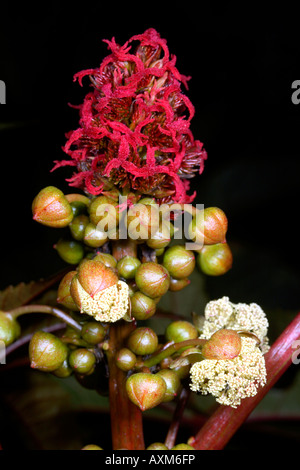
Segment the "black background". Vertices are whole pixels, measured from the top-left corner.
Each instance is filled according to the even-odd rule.
[[[1,120],[0,144],[1,160],[1,263],[0,288],[20,282],[47,276],[64,265],[51,247],[60,236],[58,231],[40,226],[31,220],[31,202],[40,189],[50,184],[69,191],[65,178],[71,176],[71,168],[50,173],[54,160],[66,157],[61,149],[65,142],[65,132],[78,127],[78,112],[67,105],[79,104],[89,89],[87,78],[83,88],[73,81],[73,74],[85,68],[97,67],[109,52],[102,39],[115,37],[119,44],[153,26],[167,41],[171,53],[177,55],[177,67],[181,73],[192,76],[187,93],[197,110],[191,127],[195,137],[203,142],[209,156],[204,173],[193,181],[193,189],[197,190],[197,202],[222,207],[229,219],[228,241],[234,253],[233,269],[221,278],[211,278],[206,281],[210,297],[229,295],[234,301],[257,302],[270,309],[298,310],[299,300],[299,141],[300,107],[291,102],[292,82],[300,78],[299,64],[300,54],[298,18],[294,8],[288,5],[269,8],[224,3],[222,7],[201,2],[133,3],[96,1],[87,3],[21,3],[1,10],[0,48],[0,79],[6,82],[7,104],[0,106]]]

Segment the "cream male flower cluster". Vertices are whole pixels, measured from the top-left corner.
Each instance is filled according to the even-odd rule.
[[[266,371],[264,355],[269,349],[267,334],[268,322],[264,312],[257,304],[232,304],[227,296],[217,300],[209,302],[205,309],[204,321],[200,338],[209,340],[217,331],[225,328],[239,332],[241,339],[241,348],[237,356],[231,359],[205,359],[194,364],[190,371],[191,382],[190,387],[192,391],[205,395],[209,394],[213,395],[218,403],[236,408],[241,404],[241,400],[247,397],[255,396],[259,387],[266,385]]]

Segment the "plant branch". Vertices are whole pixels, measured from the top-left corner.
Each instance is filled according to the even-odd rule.
[[[11,315],[15,319],[22,315],[26,314],[35,313],[43,313],[50,314],[58,318],[76,330],[80,332],[82,328],[80,324],[72,318],[72,317],[62,310],[57,308],[46,305],[40,305],[34,304],[32,305],[25,305],[14,309],[7,312],[6,313]]]
[[[291,323],[286,328],[274,343],[268,352],[265,356],[267,375],[267,382],[265,386],[259,389],[258,393],[253,397],[244,399],[241,404],[237,409],[222,405],[215,411],[202,427],[194,438],[190,439],[190,444],[197,450],[222,450],[254,409],[292,363],[295,352],[295,346],[300,346],[296,341],[300,339],[300,312]]]
[[[114,450],[118,449],[141,450],[145,449],[143,433],[142,413],[140,409],[129,400],[125,387],[126,383],[126,373],[121,370],[117,365],[116,360],[116,352],[123,347],[127,338],[130,333],[136,326],[134,322],[126,322],[120,321],[110,326],[110,333],[109,346],[106,352],[108,360],[109,372],[109,396],[111,423],[112,445]]]
[[[176,406],[172,420],[166,437],[165,444],[170,450],[173,446],[174,447],[178,431],[181,421],[185,408],[188,399],[191,391],[183,387],[180,394],[178,402]]]

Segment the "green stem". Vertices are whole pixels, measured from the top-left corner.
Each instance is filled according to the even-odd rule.
[[[172,355],[178,351],[183,348],[190,347],[203,346],[207,340],[198,338],[192,339],[176,343],[172,343],[171,345],[167,345],[162,349],[158,351],[148,358],[142,362],[138,364],[138,367],[147,367],[149,368],[159,363],[164,359]]]
[[[82,328],[80,324],[72,318],[72,317],[62,310],[57,308],[46,305],[41,305],[35,304],[33,305],[29,305],[21,306],[7,312],[5,312],[9,314],[15,319],[22,315],[26,314],[35,313],[43,313],[50,314],[58,318],[76,330],[80,332]]]

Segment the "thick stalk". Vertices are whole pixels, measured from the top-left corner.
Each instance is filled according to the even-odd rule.
[[[220,406],[211,416],[202,427],[194,438],[190,440],[190,444],[197,450],[219,450],[223,449],[250,414],[262,399],[274,385],[291,364],[293,360],[293,355],[297,352],[294,348],[299,347],[300,331],[300,312],[278,338],[265,356],[267,375],[267,382],[265,386],[260,388],[256,396],[249,398],[243,400],[240,406],[236,409],[226,406]]]
[[[145,448],[144,441],[143,432],[142,413],[140,409],[129,400],[125,387],[126,381],[126,373],[119,368],[116,363],[116,354],[118,350],[124,346],[126,338],[135,327],[134,321],[131,323],[120,321],[110,326],[110,333],[109,346],[106,352],[107,353],[109,369],[109,396],[111,421],[112,443],[113,449],[143,450]]]

